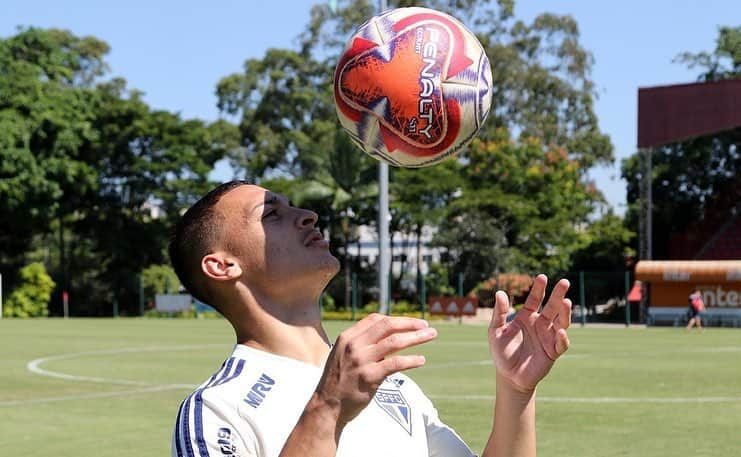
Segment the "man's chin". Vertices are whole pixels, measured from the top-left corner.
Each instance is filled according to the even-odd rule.
[[[330,254],[330,255],[322,269],[326,269],[327,273],[333,278],[341,269],[341,265],[339,261],[335,256]]]

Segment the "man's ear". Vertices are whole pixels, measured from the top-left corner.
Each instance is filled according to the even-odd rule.
[[[230,281],[239,278],[242,274],[242,270],[240,265],[235,257],[231,256],[224,252],[217,252],[206,255],[202,259],[201,264],[201,268],[204,274],[209,278],[218,281]]]

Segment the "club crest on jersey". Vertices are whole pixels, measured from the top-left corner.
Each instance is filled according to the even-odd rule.
[[[400,391],[387,389],[378,389],[374,397],[375,402],[400,425],[411,435],[411,409],[406,401]]]

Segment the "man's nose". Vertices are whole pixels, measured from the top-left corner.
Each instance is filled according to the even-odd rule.
[[[299,228],[313,227],[318,220],[318,215],[314,212],[310,210],[303,209],[299,209],[299,215],[297,221]]]

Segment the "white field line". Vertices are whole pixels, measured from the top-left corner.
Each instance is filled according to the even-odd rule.
[[[453,368],[467,366],[485,366],[489,365],[494,368],[493,360],[489,359],[482,359],[484,360],[470,361],[461,361],[445,362],[426,364],[419,369],[430,369]],[[572,359],[588,357],[587,355],[579,354],[565,354],[558,358],[559,360],[568,359]]]
[[[51,397],[44,397],[21,400],[0,400],[0,408],[24,405],[50,403],[54,402],[71,401],[115,397],[119,397],[177,389],[194,389],[197,385],[177,384],[156,386],[124,391],[104,392],[85,394],[71,395]]]
[[[615,403],[642,403],[669,404],[714,403],[737,402],[741,401],[741,396],[709,397],[559,397],[537,396],[535,401],[540,402],[567,403],[590,403],[594,404]],[[429,399],[438,400],[479,401],[494,401],[495,395],[429,395]]]
[[[124,391],[106,392],[37,398],[20,400],[0,400],[0,407],[67,401],[71,401],[100,398],[117,397],[176,389],[194,389],[198,385],[190,384],[159,384],[143,381],[74,375],[45,369],[40,366],[48,361],[62,360],[88,356],[111,355],[129,353],[197,350],[209,347],[225,347],[221,344],[202,344],[204,345],[180,346],[169,346],[130,348],[124,348],[94,351],[77,352],[39,358],[29,361],[26,366],[29,371],[42,376],[77,382],[89,382],[120,385],[141,386],[142,388]]]
[[[612,351],[607,356],[617,356],[621,357],[625,356],[634,357],[660,357],[666,355],[696,353],[698,354],[733,353],[741,352],[741,346],[720,346],[722,347],[702,348],[690,348],[672,349],[649,351]],[[445,346],[461,346],[480,347],[484,349],[488,349],[488,343],[485,337],[482,342],[474,341],[433,341],[426,344]],[[568,358],[605,357],[604,353],[578,352],[576,353],[567,353],[559,359]]]
[[[149,382],[121,379],[97,377],[73,375],[41,368],[42,364],[51,361],[68,359],[89,356],[108,355],[128,353],[179,351],[197,350],[202,348],[215,346],[222,347],[225,345],[207,344],[195,346],[149,347],[133,348],[124,348],[94,351],[90,351],[71,353],[39,358],[29,361],[26,366],[28,370],[38,375],[71,381],[84,382],[90,382],[125,385],[142,386],[159,386],[158,384]]]
[[[174,389],[194,389],[196,385],[186,384],[170,384],[160,385],[150,382],[99,377],[81,376],[43,369],[41,365],[49,361],[69,359],[78,357],[130,353],[197,350],[206,347],[224,347],[219,344],[161,347],[124,348],[63,354],[35,359],[27,363],[27,370],[39,375],[76,382],[91,382],[122,385],[141,386],[143,388],[126,391],[107,392],[51,397],[44,397],[25,400],[10,400],[0,401],[0,407],[52,402],[123,396]],[[733,396],[715,397],[557,397],[537,397],[537,402],[572,403],[648,403],[663,404],[716,403],[741,401],[741,397]],[[495,395],[430,395],[430,399],[468,401],[494,401]],[[428,365],[423,368],[446,368],[476,365],[487,365],[493,363],[488,360],[450,362]],[[740,352],[741,347],[722,347],[691,351],[682,351],[682,353],[693,352]],[[574,358],[589,357],[589,354],[566,355],[563,358]],[[462,343],[467,346],[469,342],[448,342],[447,344]]]

